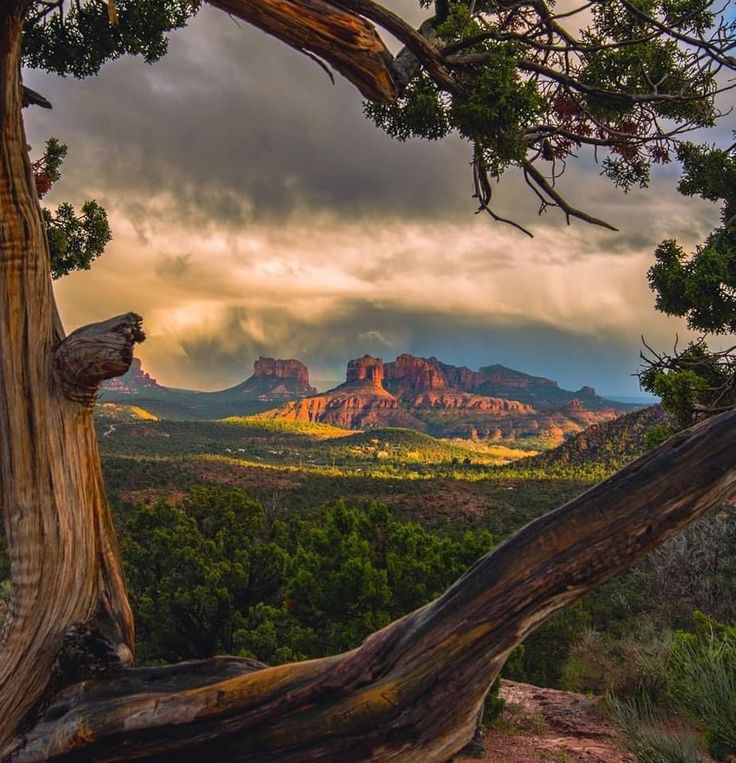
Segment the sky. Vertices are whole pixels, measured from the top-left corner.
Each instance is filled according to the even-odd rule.
[[[592,157],[581,157],[561,181],[571,201],[620,228],[618,234],[577,222],[568,227],[554,210],[542,216],[524,183],[511,172],[496,188],[497,211],[531,228],[533,240],[474,211],[469,147],[458,140],[394,142],[363,116],[361,94],[338,76],[334,85],[316,64],[277,41],[208,7],[187,28],[171,35],[169,54],[154,66],[129,58],[107,64],[99,76],[82,82],[29,71],[24,80],[54,102],[53,112],[30,108],[26,113],[29,142],[38,154],[46,138],[54,135],[70,146],[62,180],[45,200],[48,204],[94,198],[107,208],[115,239],[89,272],[76,273],[56,282],[56,294],[67,330],[134,309],[143,316],[148,339],[137,351],[146,369],[164,385],[207,390],[226,388],[248,377],[258,355],[299,358],[320,386],[342,379],[347,360],[367,353],[388,360],[405,351],[473,368],[496,363],[555,379],[566,389],[589,385],[607,395],[636,395],[641,335],[654,347],[670,350],[677,336],[688,337],[682,322],[656,313],[646,279],[654,248],[664,238],[676,238],[688,249],[701,240],[718,218],[716,206],[676,194],[677,166],[659,169],[649,190],[622,194],[601,177]]]

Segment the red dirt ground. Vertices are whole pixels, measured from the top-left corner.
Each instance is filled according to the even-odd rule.
[[[573,693],[542,688],[510,681],[503,681],[500,694],[507,702],[499,729],[489,730],[487,737],[487,752],[482,761],[501,763],[634,763],[634,757],[622,750],[622,736],[617,728],[599,717],[595,709],[599,699]],[[454,763],[476,763],[480,759],[456,758]]]

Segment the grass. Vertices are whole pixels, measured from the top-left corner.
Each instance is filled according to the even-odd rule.
[[[736,752],[736,632],[731,628],[722,634],[711,628],[697,636],[685,636],[675,640],[670,662],[670,692],[678,705],[706,728],[706,739],[710,752],[719,759]]]
[[[344,437],[354,435],[354,431],[344,429],[327,424],[264,418],[256,415],[243,417],[237,416],[230,417],[220,420],[223,424],[235,425],[249,431],[269,433],[281,433],[307,435],[323,439]]]
[[[637,763],[701,763],[702,755],[695,737],[690,733],[674,730],[668,727],[667,719],[656,710],[649,699],[644,695],[637,699],[625,700],[609,694],[607,698],[607,704],[616,722],[626,734],[626,745],[636,758]]]

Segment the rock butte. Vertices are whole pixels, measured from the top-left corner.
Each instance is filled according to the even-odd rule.
[[[559,440],[594,423],[615,418],[620,411],[616,405],[598,397],[592,387],[584,387],[575,393],[560,389],[554,381],[517,372],[499,365],[488,366],[477,371],[442,363],[436,358],[422,358],[403,353],[390,363],[368,355],[348,361],[345,383],[327,392],[291,401],[276,409],[260,414],[265,417],[316,423],[326,423],[345,428],[360,429],[390,426],[409,427],[441,436],[478,437],[499,440],[505,437],[538,434]]]

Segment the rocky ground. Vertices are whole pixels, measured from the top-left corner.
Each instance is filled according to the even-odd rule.
[[[487,733],[487,754],[480,760],[509,763],[574,763],[634,763],[634,758],[623,750],[621,731],[604,719],[597,707],[600,699],[508,681],[503,681],[500,695],[506,700],[506,706],[498,728]],[[476,763],[479,759],[457,758],[456,763]]]

